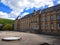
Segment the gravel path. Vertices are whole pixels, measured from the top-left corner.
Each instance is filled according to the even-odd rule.
[[[45,42],[50,43],[48,44],[60,45],[60,37],[51,36],[45,35],[41,35],[28,33],[19,32],[7,31],[0,31],[0,45],[38,45]],[[17,41],[2,41],[1,39],[5,37],[10,37],[11,36],[21,36],[23,38],[21,40]]]

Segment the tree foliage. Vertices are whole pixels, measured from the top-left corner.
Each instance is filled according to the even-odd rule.
[[[5,24],[2,29],[3,30],[12,30],[12,25],[8,24]]]
[[[0,18],[0,24],[13,24],[14,20],[6,19],[4,19]]]
[[[14,20],[6,19],[5,19],[0,18],[0,24],[3,24],[2,28],[0,25],[0,30],[12,30],[12,25],[13,27]]]

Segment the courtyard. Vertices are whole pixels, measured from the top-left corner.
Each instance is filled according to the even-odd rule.
[[[39,45],[46,42],[47,43],[51,44],[54,45],[52,44],[56,45],[60,45],[60,36],[52,36],[39,34],[26,33],[22,32],[9,31],[0,31],[0,45]],[[11,37],[12,36],[21,36],[23,38],[21,40],[15,41],[2,41],[1,39],[5,37]]]

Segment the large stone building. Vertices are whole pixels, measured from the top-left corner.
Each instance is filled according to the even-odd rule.
[[[46,9],[35,11],[34,9],[34,12],[23,17],[19,19],[15,20],[14,26],[14,30],[23,31],[25,32],[26,31],[38,33],[44,32],[47,33],[60,33],[60,4],[52,7],[50,7]]]

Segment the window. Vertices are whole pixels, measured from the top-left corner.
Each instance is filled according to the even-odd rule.
[[[50,20],[53,20],[53,15],[51,15],[50,18]]]
[[[45,25],[46,29],[48,28],[48,24]]]
[[[60,19],[60,15],[57,15],[57,19]]]
[[[60,24],[57,24],[57,28],[60,29]]]
[[[42,23],[41,28],[42,29],[46,28],[45,27]]]
[[[39,29],[38,25],[34,24],[32,26],[33,31],[34,30],[35,30]]]
[[[43,25],[41,25],[41,29],[43,29]]]
[[[39,20],[37,16],[36,21],[37,23]]]
[[[40,21],[43,21],[43,18],[40,18]]]
[[[53,29],[53,24],[52,25],[51,23],[50,28]]]
[[[45,20],[48,21],[48,17],[46,16]]]

